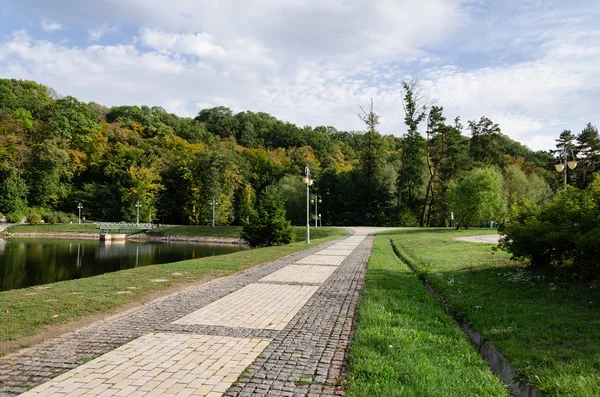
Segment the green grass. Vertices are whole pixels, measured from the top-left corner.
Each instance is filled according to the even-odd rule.
[[[209,226],[198,226],[176,225],[171,226],[161,226],[146,233],[150,235],[176,235],[195,236],[218,237],[222,237],[239,238],[242,228],[241,226],[217,226],[213,227]]]
[[[491,233],[489,231],[475,230],[464,231],[434,230],[429,231],[414,229],[388,233],[377,238],[386,239],[391,238],[403,257],[416,267],[438,290],[452,311],[465,320],[481,333],[510,360],[524,381],[550,396],[600,396],[600,283],[591,281],[578,282],[567,279],[558,272],[550,273],[527,268],[510,260],[505,252],[492,250],[493,245],[453,241],[452,237]]]
[[[96,229],[96,225],[92,224],[78,224],[50,224],[28,225],[16,225],[7,228],[7,231],[13,233],[68,233],[99,233],[99,229]]]
[[[415,275],[394,254],[389,239],[377,237],[369,260],[362,299],[360,304],[358,324],[349,360],[348,396],[426,396],[430,397],[507,396],[506,387],[491,372],[487,365],[474,349],[456,322],[444,312],[436,299],[430,295]]]
[[[105,313],[129,303],[138,302],[151,293],[194,282],[204,278],[225,276],[244,269],[271,261],[281,257],[307,248],[305,243],[295,243],[284,246],[277,246],[238,252],[231,254],[159,265],[147,266],[110,273],[88,278],[60,282],[36,287],[0,292],[0,355],[6,354],[8,347],[1,342],[18,340],[24,337],[36,335],[43,331],[45,327],[63,323],[97,313]],[[339,234],[313,240],[311,246],[338,238]],[[167,280],[164,282],[151,281],[158,279]]]
[[[162,226],[146,233],[150,235],[175,235],[196,236],[219,237],[239,238],[242,230],[242,226],[218,226],[214,227],[208,226]],[[311,239],[318,239],[335,235],[340,236],[347,233],[344,229],[332,227],[318,227],[320,228],[310,227]],[[298,242],[305,240],[305,234],[306,230],[305,226],[293,226],[293,241]]]

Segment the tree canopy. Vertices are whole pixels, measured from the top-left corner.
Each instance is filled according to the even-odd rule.
[[[356,106],[365,125],[364,131],[343,131],[331,126],[300,126],[280,120],[268,113],[248,111],[236,113],[224,106],[202,109],[195,118],[180,117],[160,107],[130,105],[107,107],[94,102],[85,103],[71,96],[59,97],[53,90],[33,81],[0,79],[0,213],[16,218],[30,212],[55,212],[74,213],[81,202],[86,219],[108,221],[135,220],[136,204],[140,203],[140,219],[165,223],[208,225],[212,220],[212,199],[220,204],[215,208],[217,225],[244,224],[254,212],[262,194],[269,185],[281,191],[288,219],[297,225],[305,221],[305,190],[299,179],[307,164],[315,181],[310,193],[323,199],[319,209],[324,225],[407,225],[421,222],[425,226],[447,225],[451,212],[459,213],[462,203],[456,196],[471,183],[478,187],[477,177],[494,182],[487,185],[501,201],[501,206],[515,205],[524,195],[542,202],[554,191],[562,188],[562,174],[554,171],[556,153],[532,151],[502,133],[500,126],[486,117],[469,121],[466,132],[458,120],[448,124],[443,115],[443,108],[428,101],[416,83],[405,83],[402,102],[407,132],[384,136],[377,131],[380,116],[376,111],[376,98],[366,107]],[[596,128],[589,123],[580,134],[564,133],[559,136],[559,152],[565,148],[580,161],[578,167],[568,171],[568,184],[583,188],[596,178],[600,156],[600,139]],[[493,214],[481,208],[469,222],[474,224]]]

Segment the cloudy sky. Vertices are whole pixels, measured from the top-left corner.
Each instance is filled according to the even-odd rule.
[[[449,120],[459,115],[463,121],[486,116],[499,123],[504,133],[536,150],[554,147],[554,139],[565,128],[578,133],[588,121],[600,127],[600,1],[594,0],[411,0],[220,0],[208,2],[193,0],[1,0],[0,5],[0,77],[36,80],[64,94],[110,106],[123,104],[158,105],[183,116],[194,116],[201,108],[224,105],[236,111],[264,111],[300,125],[332,125],[339,129],[364,129],[358,117],[359,106],[374,98],[376,111],[381,115],[381,133],[404,134],[401,82],[415,77],[444,110]]]

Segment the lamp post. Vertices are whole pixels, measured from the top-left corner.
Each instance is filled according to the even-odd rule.
[[[311,200],[311,204],[312,203],[314,202],[315,206],[315,227],[318,227],[318,219],[319,217],[318,212],[318,208],[317,201],[320,205],[322,203],[322,199],[320,199],[318,195],[315,195],[315,196],[314,200]]]
[[[565,148],[560,152],[558,153],[561,163],[555,164],[555,168],[557,172],[564,172],[564,184],[565,190],[567,185],[567,169],[575,169],[577,165],[577,161],[575,160],[575,156],[573,150]],[[568,154],[570,150],[573,160],[568,162]],[[564,156],[564,164],[562,161]]]
[[[81,224],[81,211],[83,207],[83,205],[79,202],[77,207],[78,209],[78,223]]]
[[[320,214],[318,214],[319,222],[321,228],[322,226],[322,215]]]
[[[210,201],[212,208],[212,227],[215,227],[215,205],[217,205],[219,204],[213,197]]]
[[[308,165],[306,165],[304,175],[302,181],[306,184],[307,188],[306,205],[306,243],[310,245],[310,223],[309,219],[310,209],[310,187],[315,181],[311,178],[310,171]]]
[[[135,205],[136,209],[137,209],[137,213],[136,224],[139,225],[139,212],[141,205],[139,200],[138,200]]]

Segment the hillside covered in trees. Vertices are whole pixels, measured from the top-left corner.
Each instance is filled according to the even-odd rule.
[[[556,156],[548,152],[534,152],[502,134],[499,126],[485,117],[461,125],[460,120],[447,121],[441,107],[422,104],[412,85],[405,84],[404,109],[407,132],[401,137],[378,134],[378,116],[372,103],[360,108],[366,131],[340,131],[331,126],[301,127],[279,120],[268,113],[247,111],[235,114],[227,107],[204,109],[193,119],[170,114],[160,107],[120,106],[109,108],[96,103],[83,103],[72,97],[59,97],[53,90],[35,82],[0,79],[0,212],[14,220],[33,213],[45,216],[57,211],[75,213],[79,202],[83,204],[83,215],[88,219],[108,221],[135,220],[136,202],[141,202],[140,218],[166,224],[210,224],[212,217],[211,199],[217,199],[217,225],[244,224],[260,193],[273,184],[286,202],[287,216],[294,224],[305,224],[305,186],[300,179],[307,164],[315,181],[311,191],[322,199],[319,209],[325,225],[361,225],[444,226],[450,222],[450,212],[454,212],[457,223],[472,224],[499,217],[512,205],[524,199],[541,203],[562,186],[562,174],[555,171]],[[568,183],[583,188],[593,180],[600,149],[597,130],[589,124],[581,134],[561,133],[557,146],[573,149],[582,165],[569,173]]]

